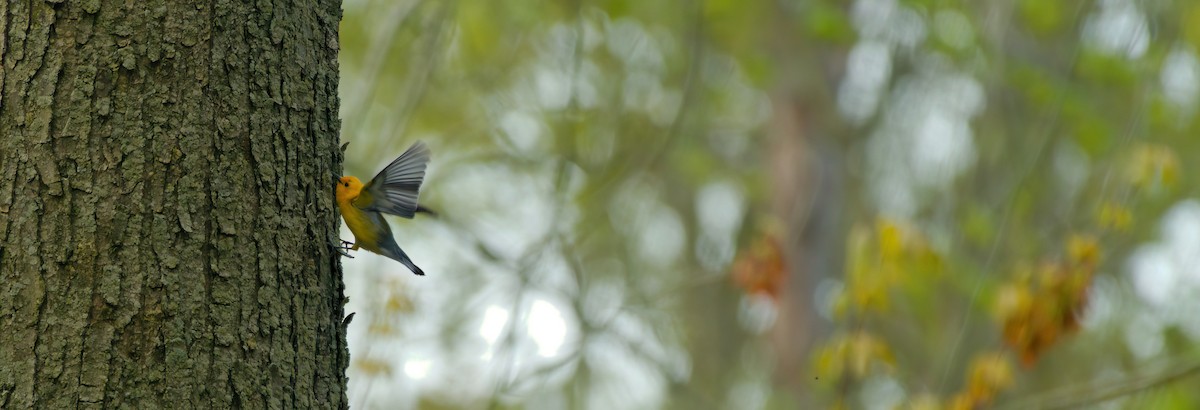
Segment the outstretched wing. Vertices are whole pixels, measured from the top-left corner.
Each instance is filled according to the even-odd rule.
[[[391,214],[412,219],[418,208],[418,198],[419,190],[424,178],[427,164],[430,158],[430,151],[423,142],[418,141],[388,165],[365,186],[359,196],[354,201],[354,205],[361,209]]]

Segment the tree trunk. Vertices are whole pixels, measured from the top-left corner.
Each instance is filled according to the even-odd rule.
[[[830,331],[829,323],[816,312],[815,290],[822,278],[840,278],[843,267],[848,191],[844,169],[845,146],[851,144],[840,124],[835,91],[843,75],[846,50],[839,44],[824,44],[809,37],[796,35],[804,30],[794,12],[776,3],[771,36],[766,45],[775,59],[773,64],[781,75],[772,86],[774,113],[767,129],[766,155],[770,173],[771,211],[785,226],[784,251],[788,273],[778,306],[779,314],[771,339],[777,367],[777,380],[798,398],[801,407],[815,407],[810,390],[814,377],[811,362],[812,350]]]
[[[331,178],[338,171],[337,49],[340,0],[185,1],[0,1],[0,85],[0,408],[187,408],[346,407],[344,370],[347,364],[340,264],[326,242],[338,234]]]

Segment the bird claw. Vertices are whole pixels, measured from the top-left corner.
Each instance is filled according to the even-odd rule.
[[[335,245],[331,244],[334,251],[346,257],[351,258],[355,258],[352,256],[346,251],[351,249],[352,242],[344,241],[346,240],[341,240],[342,245]]]

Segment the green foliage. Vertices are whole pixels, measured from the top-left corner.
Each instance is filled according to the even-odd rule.
[[[809,8],[801,14],[802,24],[807,30],[806,34],[819,41],[837,45],[845,45],[854,39],[855,34],[847,16],[843,9],[834,4],[827,2],[812,2]]]
[[[1067,21],[1070,13],[1069,2],[1058,0],[1021,0],[1017,2],[1020,17],[1032,33],[1042,38],[1053,38],[1057,35],[1064,35],[1063,30],[1067,25]]]
[[[1161,218],[1196,194],[1198,67],[1186,65],[1200,47],[1200,7],[1188,4],[1023,0],[1015,2],[891,1],[507,2],[476,0],[399,3],[362,1],[348,6],[342,33],[344,139],[357,141],[347,154],[350,174],[370,174],[377,163],[416,137],[430,141],[436,155],[422,200],[441,210],[445,219],[397,234],[433,235],[443,275],[421,293],[456,302],[390,303],[384,294],[372,305],[437,332],[447,363],[472,354],[482,310],[510,305],[515,318],[536,295],[553,295],[576,339],[545,370],[517,366],[467,395],[453,386],[422,387],[422,403],[521,407],[551,392],[570,408],[609,401],[623,388],[654,390],[644,407],[800,407],[890,403],[924,409],[1001,405],[1108,374],[1127,374],[1149,359],[1179,354],[1168,349],[1134,356],[1139,321],[1168,319],[1161,307],[1144,299],[1132,261],[1159,235]],[[1161,405],[1187,408],[1197,399],[1180,384],[1161,383]],[[513,362],[537,362],[519,351],[535,342],[505,326],[512,338],[489,345],[512,354]],[[379,339],[415,340],[397,320],[376,321]],[[399,363],[363,361],[375,376],[399,378]],[[1073,398],[1085,405],[1103,392],[1085,389]],[[1100,280],[1117,291],[1096,292]],[[626,374],[604,366],[621,362]]]

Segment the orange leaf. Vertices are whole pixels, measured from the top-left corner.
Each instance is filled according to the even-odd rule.
[[[743,249],[733,264],[733,279],[736,284],[750,294],[761,294],[769,296],[773,300],[779,300],[787,270],[784,252],[780,241],[775,234],[765,234],[747,249]]]

